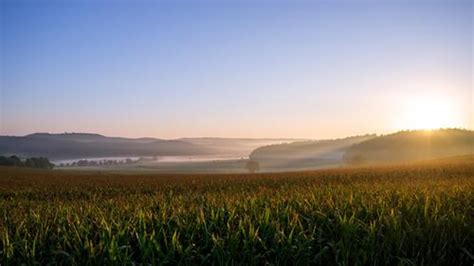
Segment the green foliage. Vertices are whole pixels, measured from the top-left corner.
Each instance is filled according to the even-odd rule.
[[[137,174],[133,176],[106,172],[83,172],[0,168],[0,265],[32,264],[103,265],[130,264],[256,264],[390,265],[473,265],[474,215],[474,156],[449,161],[392,167],[348,169],[293,173],[230,175],[179,175]]]
[[[0,156],[0,166],[8,166],[25,167],[36,168],[51,169],[55,166],[46,158],[42,157],[34,157],[28,158],[24,161],[23,161],[19,158],[16,156],[4,157],[6,156]]]
[[[318,140],[308,141],[299,141],[288,143],[276,144],[257,148],[249,156],[251,160],[255,160],[259,162],[262,169],[271,170],[300,170],[306,168],[314,169],[316,167],[327,167],[341,164],[341,154],[351,146],[378,137],[375,135],[370,135],[356,136],[339,139]]]
[[[389,163],[431,159],[470,154],[474,154],[474,131],[457,129],[440,129],[436,130],[423,130],[403,131],[371,139],[354,145],[347,149],[344,158],[345,162],[351,164],[360,164]]]
[[[251,173],[255,173],[253,172],[259,171],[260,167],[259,162],[252,160],[248,160],[246,164],[246,169]]]

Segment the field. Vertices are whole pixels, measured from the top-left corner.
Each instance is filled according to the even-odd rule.
[[[403,265],[473,265],[474,258],[474,156],[466,156],[452,159],[394,166],[337,169],[289,173],[220,175],[190,174],[117,173],[94,171],[37,170],[13,168],[0,168],[0,264],[76,264],[244,264]]]

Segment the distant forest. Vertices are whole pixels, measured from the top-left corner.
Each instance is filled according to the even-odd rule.
[[[419,130],[403,131],[386,135],[368,135],[351,137],[340,139],[313,141],[304,141],[260,147],[250,154],[250,159],[259,162],[261,167],[264,171],[285,170],[295,170],[350,165],[373,164],[382,164],[434,159],[462,155],[474,154],[474,131],[459,129],[439,129],[437,130]]]
[[[35,157],[27,158],[23,160],[16,156],[10,156],[8,157],[4,156],[0,156],[0,166],[12,166],[21,167],[38,168],[47,169],[51,169],[55,166],[47,158],[43,157]]]
[[[348,148],[344,155],[344,161],[349,164],[363,164],[386,163],[404,162],[411,161],[433,159],[461,155],[474,154],[474,132],[469,130],[457,129],[440,129],[438,130],[425,130],[403,131],[378,137],[354,145]]]

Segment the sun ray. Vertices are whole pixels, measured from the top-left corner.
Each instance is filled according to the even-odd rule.
[[[396,127],[400,129],[412,129],[429,130],[441,128],[455,127],[459,127],[461,123],[459,123],[455,110],[455,106],[449,100],[449,98],[445,97],[423,96],[425,97],[412,97],[403,101],[396,124]]]

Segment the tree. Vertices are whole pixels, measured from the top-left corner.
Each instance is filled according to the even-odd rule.
[[[0,165],[5,166],[9,166],[10,164],[10,162],[8,158],[4,156],[0,156]]]
[[[16,156],[12,155],[14,156],[7,157],[3,156],[0,156],[0,165],[7,166],[23,166],[21,159]]]
[[[24,164],[25,167],[39,168],[46,169],[52,169],[54,166],[54,164],[50,163],[50,162],[47,158],[41,157],[33,157],[26,159],[26,160]]]
[[[39,168],[48,169],[52,169],[54,168],[54,164],[50,162],[48,158],[42,157],[38,157],[37,159],[36,157],[37,163],[37,167]]]
[[[10,165],[17,166],[23,166],[23,164],[20,158],[14,155],[12,156],[11,156],[8,158],[10,162]]]
[[[253,160],[249,160],[246,164],[246,169],[251,173],[253,173],[260,170],[260,166],[258,162]]]
[[[6,157],[2,156],[0,156],[0,165],[7,166],[28,167],[35,168],[52,169],[54,166],[47,158],[43,157],[35,157],[27,158],[26,160],[22,161],[19,157],[15,156]]]

